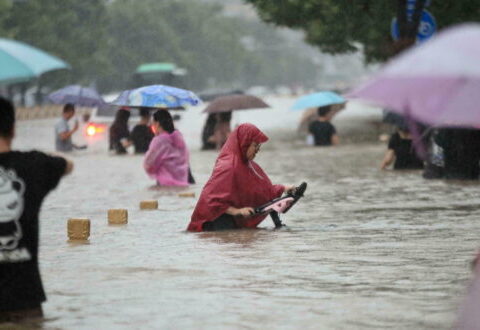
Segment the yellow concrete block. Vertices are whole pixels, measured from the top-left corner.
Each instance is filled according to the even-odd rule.
[[[145,200],[140,202],[140,209],[145,210],[151,210],[158,209],[158,201],[154,200]]]
[[[109,209],[108,212],[108,220],[109,224],[127,224],[128,222],[128,211],[125,209]]]
[[[184,193],[180,193],[179,192],[178,197],[186,197],[193,198],[195,197],[195,193],[193,192],[182,192]]]
[[[90,235],[90,221],[89,219],[81,218],[72,218],[68,220],[67,227],[68,236],[69,240],[74,241],[83,241],[88,240],[88,239]]]

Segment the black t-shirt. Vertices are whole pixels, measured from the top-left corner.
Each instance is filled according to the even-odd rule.
[[[214,149],[216,148],[216,144],[208,141],[211,136],[213,136],[215,127],[217,122],[216,115],[217,114],[210,114],[208,117],[203,129],[202,134],[202,150],[209,150]]]
[[[123,154],[127,153],[127,151],[120,141],[123,139],[130,139],[130,134],[127,125],[117,124],[114,123],[110,128],[109,132],[110,138],[110,144],[109,148],[110,150],[114,150],[117,154]]]
[[[480,162],[480,130],[450,128],[440,129],[434,140],[443,148],[445,176],[448,179],[464,179],[468,180],[475,179],[479,179],[480,171],[479,160]]]
[[[388,145],[388,149],[392,149],[395,153],[395,157],[394,169],[423,169],[423,162],[418,157],[413,147],[411,139],[402,139],[397,131],[391,137]]]
[[[134,145],[135,149],[135,153],[144,153],[148,151],[148,148],[151,141],[153,139],[154,135],[149,126],[140,124],[139,124],[134,127],[134,128],[131,133],[131,139]]]
[[[37,307],[46,299],[41,280],[38,264],[38,244],[39,230],[38,217],[42,202],[46,195],[55,188],[66,169],[66,160],[59,157],[52,157],[38,151],[24,152],[11,151],[11,152],[0,153],[0,311],[10,311]]]
[[[325,146],[332,145],[332,135],[336,134],[336,130],[334,126],[330,122],[324,121],[320,121],[316,120],[310,124],[309,128],[309,132],[313,135],[314,139],[315,145],[320,146]]]

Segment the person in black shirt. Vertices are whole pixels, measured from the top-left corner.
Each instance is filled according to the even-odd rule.
[[[443,148],[444,162],[444,176],[446,179],[465,180],[475,180],[479,179],[480,169],[479,163],[480,161],[480,130],[459,128],[444,128],[439,130],[438,134],[435,137],[435,141],[439,146]]]
[[[133,129],[131,133],[131,139],[133,143],[135,150],[135,154],[142,154],[147,152],[150,143],[154,136],[154,134],[149,125],[150,119],[150,113],[148,108],[140,108],[140,123],[136,125]]]
[[[318,107],[317,111],[319,118],[310,124],[309,128],[309,132],[313,135],[314,141],[315,146],[326,146],[335,145],[339,144],[339,139],[334,126],[330,122],[329,116],[331,112],[331,106]]]
[[[27,318],[43,316],[41,305],[46,299],[41,280],[38,263],[39,213],[43,200],[47,194],[57,186],[62,176],[71,172],[73,167],[71,162],[61,157],[53,157],[37,151],[23,152],[10,150],[14,134],[15,109],[8,100],[0,97],[0,322],[12,322]]]
[[[202,131],[202,146],[201,150],[212,150],[216,149],[216,145],[215,143],[211,141],[211,139],[214,134],[215,127],[217,122],[217,118],[216,113],[212,113],[214,114],[209,114],[206,121]]]
[[[395,160],[393,168],[396,170],[405,169],[423,169],[423,161],[419,159],[416,153],[412,144],[412,139],[410,134],[406,128],[399,128],[397,132],[393,134],[389,140],[388,149],[382,162],[380,168],[385,169]]]
[[[122,108],[117,111],[114,121],[111,126],[109,132],[109,139],[110,143],[109,146],[109,150],[113,150],[117,154],[126,154],[127,152],[126,148],[131,145],[130,134],[128,126],[128,120],[130,116],[130,111]]]
[[[424,133],[426,140],[428,149],[427,153],[427,157],[424,166],[424,170],[422,176],[426,179],[440,179],[444,177],[444,169],[445,165],[443,148],[439,146],[436,142],[437,136],[439,132],[439,128],[430,128]]]

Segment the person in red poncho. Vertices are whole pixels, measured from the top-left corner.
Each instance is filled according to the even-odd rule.
[[[252,124],[241,124],[229,136],[218,157],[212,174],[203,189],[192,216],[187,230],[197,232],[244,228],[255,228],[267,215],[253,216],[254,208],[282,195],[282,193],[295,189],[294,186],[273,185],[268,177],[258,164],[256,164],[253,160],[260,148],[261,144],[267,141],[268,137]]]

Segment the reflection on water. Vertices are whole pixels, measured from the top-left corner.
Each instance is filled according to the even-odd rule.
[[[75,173],[63,181],[58,189],[48,197],[41,214],[41,268],[48,299],[44,307],[48,319],[44,325],[48,329],[161,328],[262,328],[351,329],[355,328],[449,329],[453,323],[458,305],[470,274],[468,264],[478,246],[479,214],[478,185],[423,180],[418,172],[382,172],[378,170],[385,146],[377,143],[344,145],[337,148],[316,149],[303,146],[302,141],[282,139],[279,132],[270,128],[268,132],[272,139],[263,147],[258,160],[274,182],[297,184],[305,180],[310,184],[305,197],[281,219],[288,226],[276,231],[268,217],[262,224],[262,229],[189,234],[185,230],[197,198],[178,198],[178,190],[148,189],[153,185],[142,169],[142,158],[138,156],[113,157],[98,149],[72,155],[76,165]],[[51,123],[42,121],[37,125],[19,123],[17,147],[52,145]],[[192,149],[191,164],[198,184],[189,188],[198,198],[203,184],[209,177],[216,154]],[[86,217],[92,220],[90,244],[77,246],[66,243],[66,222],[69,217]],[[108,208],[128,208],[130,222],[124,226],[107,226]],[[159,210],[139,211],[139,201],[158,198]],[[27,130],[31,140],[24,138]]]
[[[199,233],[198,237],[207,241],[216,243],[220,245],[225,245],[234,246],[238,245],[242,247],[250,247],[258,243],[259,241],[271,239],[272,234],[268,230],[264,229],[244,229],[240,230],[232,230],[217,232],[207,232]]]

